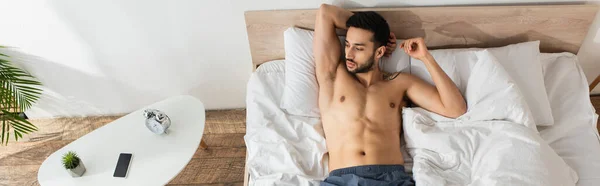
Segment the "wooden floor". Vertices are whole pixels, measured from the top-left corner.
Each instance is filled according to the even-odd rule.
[[[243,138],[245,131],[245,110],[225,110],[221,111],[206,111],[206,125],[203,138],[209,147],[207,150],[198,149],[186,167],[167,185],[203,185],[218,186],[243,185],[243,178],[246,148]],[[52,153],[82,136],[120,117],[121,116],[104,116],[102,117],[62,118],[56,119],[30,120],[40,129],[35,133],[27,136],[18,142],[11,141],[7,146],[0,146],[0,185],[20,186],[39,185],[37,181],[37,171],[43,161]]]

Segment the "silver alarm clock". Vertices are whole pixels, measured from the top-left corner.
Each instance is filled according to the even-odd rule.
[[[156,109],[148,109],[144,111],[144,115],[146,119],[145,124],[147,128],[151,131],[156,134],[161,134],[165,133],[166,134],[167,129],[171,126],[171,121],[169,117],[163,112]]]

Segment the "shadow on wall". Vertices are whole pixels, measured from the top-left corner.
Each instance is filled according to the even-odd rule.
[[[445,21],[433,23],[422,20],[419,16],[410,11],[390,12],[379,12],[388,22],[391,31],[395,33],[398,39],[404,39],[418,37],[423,37],[426,41],[435,39],[435,43],[443,43],[440,45],[431,45],[429,49],[465,48],[477,47],[480,48],[499,47],[523,42],[541,40],[540,49],[543,52],[562,52],[566,51],[577,52],[578,46],[533,30],[529,30],[507,37],[497,37],[487,33],[475,25],[465,21],[449,22]],[[423,24],[429,24],[426,26]]]
[[[522,42],[539,40],[543,42],[544,45],[541,44],[540,50],[543,52],[563,52],[565,49],[573,51],[577,50],[578,46],[540,33],[532,30],[512,36],[504,38],[495,37],[485,32],[473,25],[466,22],[453,22],[434,28],[433,32],[452,38],[464,38],[465,43],[453,45],[447,45],[432,47],[435,48],[454,48],[477,47],[498,47]],[[467,37],[468,38],[479,42],[477,43],[468,43]]]
[[[126,110],[137,110],[142,102],[146,105],[174,95],[188,94],[200,98],[208,109],[240,108],[244,105],[245,85],[250,75],[249,69],[243,66],[252,64],[241,57],[245,53],[239,50],[241,43],[247,43],[229,35],[235,33],[229,22],[231,17],[227,10],[229,3],[220,1],[212,3],[197,1],[144,1],[144,7],[140,9],[139,2],[131,1],[110,2],[106,1],[85,2],[79,1],[54,1],[47,4],[49,8],[79,41],[89,48],[89,52],[93,54],[94,60],[90,63],[115,85],[111,86],[109,82],[104,82],[104,86],[112,88],[116,86],[131,89],[126,93],[139,92],[138,96],[113,94],[105,96],[105,99],[119,99],[132,102],[128,105],[119,105],[114,108]],[[81,99],[88,102],[92,100]]]
[[[426,38],[426,32],[423,28],[423,22],[421,18],[417,15],[410,11],[401,11],[399,12],[378,12],[388,21],[388,25],[390,25],[390,30],[395,34],[398,39],[405,39],[417,37],[421,37]],[[396,17],[392,20],[391,17]]]
[[[111,79],[107,77],[93,76],[54,62],[49,61],[40,57],[27,54],[20,51],[14,48],[3,49],[3,52],[11,57],[12,62],[26,70],[42,82],[44,93],[38,102],[26,114],[33,118],[85,116],[92,115],[110,115],[131,112],[128,110],[122,110],[122,108],[129,108],[132,104],[142,107],[146,103],[136,102],[135,98],[141,95],[149,95],[156,96],[149,92],[140,91]],[[82,87],[89,87],[93,85],[92,89]]]

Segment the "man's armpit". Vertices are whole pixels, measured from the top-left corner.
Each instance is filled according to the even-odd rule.
[[[405,103],[406,107],[417,107],[417,105],[416,105],[412,102],[413,101],[409,99],[407,95],[406,97],[406,93],[405,96],[403,98],[406,104]]]

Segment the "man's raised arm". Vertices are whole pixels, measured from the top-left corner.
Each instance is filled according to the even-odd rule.
[[[319,104],[321,108],[328,105],[333,95],[333,80],[335,79],[337,67],[340,61],[341,52],[341,48],[339,40],[336,34],[336,28],[346,29],[345,23],[353,13],[338,7],[326,4],[322,4],[317,13],[315,25],[314,39],[313,42],[313,50],[316,66],[316,74],[319,85]]]
[[[422,38],[414,38],[403,41],[405,42],[400,45],[411,57],[418,59],[424,63],[432,77],[435,87],[429,84],[415,76],[409,76],[410,80],[410,85],[407,90],[407,96],[417,105],[425,109],[447,117],[455,118],[461,116],[468,110],[464,99],[456,85],[454,83],[440,67],[438,64],[428,51]]]

